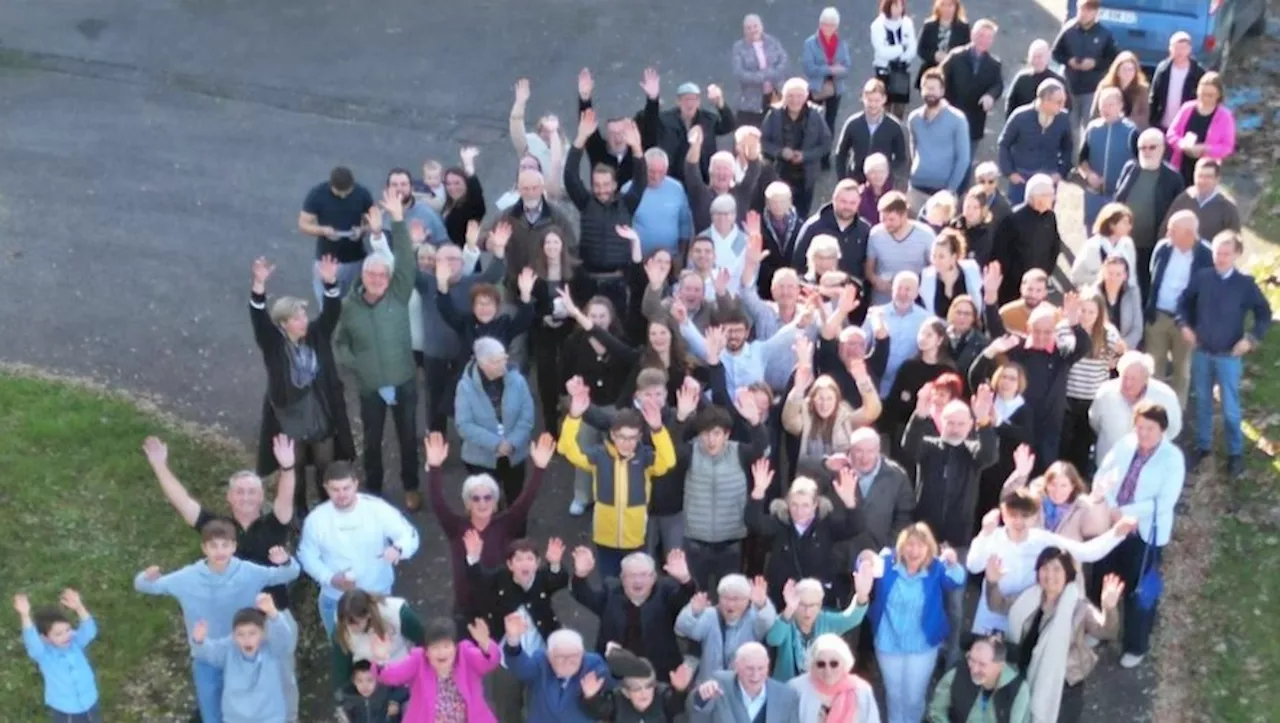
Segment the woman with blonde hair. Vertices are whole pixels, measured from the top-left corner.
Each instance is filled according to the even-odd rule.
[[[858,558],[858,573],[871,569],[876,579],[873,600],[869,611],[877,661],[884,682],[888,723],[918,723],[925,714],[928,687],[936,666],[939,650],[948,640],[950,629],[946,608],[946,594],[963,587],[967,576],[953,549],[941,549],[928,525],[918,521],[900,531],[894,549],[877,554],[873,551],[863,551]]]
[[[825,460],[835,455],[842,457],[847,454],[851,445],[850,437],[857,428],[873,424],[881,414],[881,403],[873,381],[864,361],[856,360],[849,368],[862,396],[863,406],[855,410],[842,396],[839,386],[831,376],[825,374],[814,379],[812,341],[802,335],[795,342],[797,364],[793,385],[785,400],[781,416],[783,428],[800,439],[797,470],[814,473],[823,468]]]
[[[1118,53],[1106,73],[1098,84],[1089,118],[1094,119],[1100,117],[1099,100],[1103,89],[1113,87],[1121,91],[1123,100],[1124,114],[1135,124],[1140,132],[1150,126],[1150,108],[1149,103],[1150,85],[1137,56],[1131,50]]]
[[[1092,235],[1088,238],[1077,254],[1070,273],[1071,282],[1078,288],[1097,283],[1104,262],[1113,255],[1119,255],[1126,260],[1130,269],[1136,268],[1137,249],[1130,235],[1133,228],[1133,213],[1126,204],[1113,202],[1102,207],[1094,223]]]
[[[919,220],[929,226],[935,234],[943,230],[949,223],[956,213],[958,204],[956,195],[950,191],[945,190],[935,193],[929,197],[920,210]]]
[[[1068,461],[1056,461],[1047,468],[1042,476],[1031,480],[1030,475],[1034,462],[1034,456],[1027,445],[1020,445],[1014,452],[1015,467],[1004,486],[1003,494],[1006,495],[1025,485],[1041,499],[1040,512],[1034,523],[1038,526],[1068,539],[1084,542],[1106,533],[1111,525],[1111,511],[1106,501],[1106,495],[1112,484],[1107,480],[1095,480],[1094,491],[1090,492],[1076,467]]]
[[[838,634],[826,633],[815,638],[808,650],[808,671],[787,683],[800,696],[800,720],[821,723],[880,723],[880,715],[872,687],[867,681],[853,673],[854,656],[849,646]]]

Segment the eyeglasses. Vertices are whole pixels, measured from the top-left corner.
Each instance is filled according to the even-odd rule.
[[[494,498],[494,494],[475,494],[470,497],[470,502],[491,502]]]
[[[616,433],[613,435],[613,441],[627,443],[631,442],[638,442],[639,438],[640,438],[638,434],[622,434]]]
[[[814,662],[814,667],[819,670],[828,669],[835,670],[839,668],[839,662],[834,660],[818,660]]]

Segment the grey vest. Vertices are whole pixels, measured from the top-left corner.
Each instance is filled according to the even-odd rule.
[[[744,521],[744,513],[749,487],[748,478],[740,459],[738,442],[728,441],[720,455],[713,457],[703,451],[700,444],[694,443],[692,456],[685,481],[684,500],[684,511],[686,522],[686,537],[696,541],[714,543],[744,539],[747,532]]]

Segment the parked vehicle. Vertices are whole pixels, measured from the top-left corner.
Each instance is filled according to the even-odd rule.
[[[1247,35],[1260,35],[1266,30],[1266,0],[1104,0],[1098,20],[1110,29],[1120,50],[1133,51],[1145,67],[1152,68],[1168,55],[1168,38],[1176,31],[1185,31],[1191,35],[1197,58],[1207,67],[1221,69],[1226,63],[1233,45]],[[1077,0],[1068,0],[1068,17],[1075,16]]]

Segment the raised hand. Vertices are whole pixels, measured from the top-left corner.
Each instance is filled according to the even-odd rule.
[[[719,326],[712,326],[707,329],[704,335],[704,347],[708,363],[713,365],[719,363],[721,354],[727,345],[727,335],[723,327]]]
[[[687,140],[691,148],[696,149],[700,148],[703,142],[703,131],[700,125],[694,125],[689,131],[687,135]]]
[[[762,576],[757,575],[752,581],[750,600],[753,605],[759,608],[764,607],[768,600],[768,587],[766,579]]]
[[[595,111],[589,108],[581,112],[580,119],[575,145],[579,147],[583,146],[590,137],[598,131],[598,123]]]
[[[517,285],[520,295],[522,301],[526,303],[530,300],[535,281],[537,277],[533,269],[529,267],[525,267],[520,273],[517,279]]]
[[[734,399],[734,407],[742,418],[751,426],[758,426],[763,420],[766,410],[761,410],[754,395],[748,387],[741,387],[736,391]]]
[[[591,98],[594,90],[594,80],[590,70],[584,67],[579,71],[577,83],[579,97],[583,100],[587,100]]]
[[[258,257],[253,262],[251,268],[251,274],[252,284],[255,289],[264,288],[267,281],[276,268],[275,265],[270,263],[266,257]]]
[[[573,549],[572,553],[575,577],[583,578],[588,577],[596,565],[594,555],[590,548],[583,546],[578,546]]]
[[[430,236],[430,232],[423,223],[421,219],[416,218],[411,220],[408,227],[411,242],[415,249],[428,241]],[[419,259],[420,263],[423,260]]]
[[[686,420],[696,412],[699,401],[700,386],[692,376],[686,377],[685,382],[676,393],[677,400],[676,411],[677,419]],[[693,382],[692,386],[688,382]]]
[[[482,538],[477,530],[470,528],[464,532],[463,536],[464,548],[466,557],[477,559],[481,557],[483,551],[484,543]]]
[[[949,545],[944,543],[940,550],[939,558],[945,565],[952,566],[958,564],[958,558],[956,550]]]
[[[767,457],[762,457],[753,463],[751,468],[752,480],[752,497],[757,500],[762,500],[770,486],[774,477],[774,472]]]
[[[18,614],[24,618],[30,617],[31,607],[29,599],[27,595],[23,593],[14,594],[13,601],[13,607]]]
[[[649,428],[655,431],[663,427],[662,413],[663,403],[647,398],[641,404],[641,414]]]
[[[706,89],[708,101],[717,108],[723,107],[725,101],[722,89],[716,84],[710,84]]]
[[[1122,597],[1125,587],[1123,580],[1117,574],[1109,574],[1104,577],[1100,599],[1101,607],[1107,611],[1116,609]]]
[[[693,596],[690,601],[690,608],[692,613],[696,616],[700,615],[709,608],[711,605],[707,592],[701,591]]]
[[[275,604],[273,596],[269,593],[258,593],[255,602],[255,607],[263,613],[268,619],[274,619],[278,614],[278,610]]]
[[[643,268],[650,287],[656,290],[660,290],[665,286],[668,276],[668,272],[658,260],[656,256],[652,256],[644,262]]]
[[[277,545],[270,548],[268,552],[268,560],[274,565],[278,566],[287,564],[290,559],[290,553],[282,546]]]
[[[550,433],[543,432],[535,442],[531,443],[530,448],[530,458],[533,462],[534,466],[540,469],[546,469],[550,462],[555,452],[555,440]]]
[[[448,453],[448,444],[443,434],[439,432],[433,432],[424,439],[424,450],[427,470],[442,467],[447,459]]]
[[[999,261],[991,261],[983,270],[983,286],[984,290],[993,291],[997,291],[1002,283],[1003,279],[1002,267]]]
[[[621,238],[625,239],[634,243],[639,242],[639,236],[632,226],[621,224],[615,225],[615,233]],[[665,280],[665,274],[663,274],[661,279]],[[647,267],[648,262],[646,262]]]
[[[390,216],[393,222],[398,222],[403,221],[404,215],[404,203],[400,195],[389,188],[384,190],[383,197],[381,204],[382,209]],[[371,217],[370,229],[375,232],[381,229],[381,226],[373,226]],[[372,218],[372,211],[370,215]]]
[[[846,508],[854,510],[857,506],[857,487],[858,483],[857,478],[853,470],[850,467],[846,466],[839,470],[837,477],[833,482],[834,489]]]
[[[647,97],[651,99],[655,99],[659,98],[661,86],[660,75],[656,68],[650,67],[643,70],[643,78],[640,84]]]
[[[565,546],[562,540],[557,537],[553,537],[548,540],[544,558],[548,565],[553,566],[560,565],[562,561],[565,550]]]
[[[278,466],[282,470],[289,470],[294,468],[296,463],[295,446],[294,441],[284,434],[277,434],[272,441],[272,446],[273,454]]]
[[[469,249],[474,249],[478,248],[481,230],[481,223],[477,220],[471,220],[467,222],[464,239],[464,246]]]
[[[812,340],[806,335],[797,335],[793,344],[793,350],[795,354],[797,367],[801,366],[806,367],[812,370],[814,355],[814,345]]]
[[[490,628],[487,622],[484,618],[476,617],[472,623],[468,624],[467,629],[472,639],[482,651],[487,650],[492,641]]]
[[[714,286],[717,297],[722,296],[728,293],[728,288],[731,281],[731,274],[727,268],[721,267],[715,273],[713,281]]]
[[[988,384],[982,383],[975,392],[971,404],[971,410],[977,422],[983,422],[990,419],[994,409],[994,395],[991,388]]]
[[[1034,468],[1036,458],[1029,445],[1024,443],[1018,445],[1013,454],[1014,468],[1014,474],[1029,480],[1031,473]]]
[[[850,467],[851,461],[846,453],[833,453],[825,457],[823,461],[824,467],[830,472],[837,473]]]
[[[686,583],[690,580],[691,576],[686,556],[683,550],[675,549],[668,553],[666,562],[664,566],[664,571],[673,578],[682,584]]]
[[[693,678],[693,670],[686,663],[681,663],[677,668],[670,673],[669,678],[673,689],[682,692],[687,690]]]
[[[474,162],[480,153],[478,147],[470,146],[463,146],[459,152],[460,160],[464,167],[468,168],[473,167]]]
[[[931,415],[935,394],[933,382],[928,382],[919,391],[917,395],[915,413],[919,417],[926,418]]]
[[[853,575],[854,589],[856,598],[859,604],[865,604],[869,601],[872,590],[874,586],[875,576],[875,572],[874,565],[859,565]]]
[[[490,231],[487,241],[487,248],[495,257],[502,258],[505,253],[508,244],[513,232],[511,224],[505,220],[496,224]]]
[[[515,104],[522,106],[527,104],[531,94],[529,78],[521,78],[516,81],[514,88],[515,100]]]
[[[996,507],[984,514],[982,521],[982,534],[989,534],[995,531],[999,525],[1001,520],[1001,515],[999,507]]]
[[[569,416],[577,418],[582,416],[586,412],[590,405],[590,391],[581,376],[575,376],[566,383],[566,390],[570,399],[570,404],[568,412]]]
[[[985,577],[988,582],[992,584],[998,584],[1005,574],[1005,569],[1002,561],[1000,557],[996,555],[990,555],[986,561],[985,570]]]
[[[677,326],[682,326],[688,318],[688,311],[686,306],[680,300],[673,300],[669,308],[669,312],[673,320]]]
[[[788,579],[784,585],[783,592],[783,599],[786,608],[792,610],[799,604],[799,597],[796,588],[796,581],[792,579]]]
[[[373,232],[380,232],[383,228],[383,208],[376,203],[366,211],[364,218],[365,225]],[[384,190],[384,198],[391,192]]]
[[[590,699],[596,697],[602,690],[604,683],[602,678],[592,671],[588,671],[582,675],[579,682],[582,692],[583,698]]]
[[[196,645],[200,645],[204,643],[206,639],[208,631],[208,626],[207,622],[203,620],[199,620],[193,627],[191,635],[192,640]]]
[[[1081,302],[1077,292],[1072,291],[1066,293],[1063,298],[1062,310],[1064,318],[1068,324],[1073,326],[1079,323],[1081,308]]]
[[[145,439],[142,448],[145,456],[150,464],[157,467],[166,465],[168,452],[167,447],[158,437],[150,436]]]
[[[316,262],[316,270],[319,277],[325,284],[331,285],[337,283],[337,278],[340,265],[336,258],[332,255],[326,254],[320,260]]]
[[[714,680],[709,680],[699,685],[697,689],[697,695],[704,701],[711,701],[721,696],[723,692],[718,682]]]

